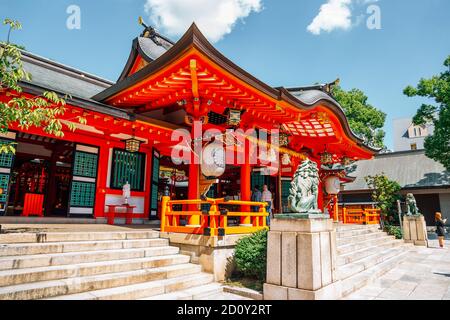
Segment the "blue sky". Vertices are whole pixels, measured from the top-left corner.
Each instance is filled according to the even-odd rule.
[[[217,11],[213,4],[206,6],[204,0],[196,0],[187,14],[180,1],[185,4],[188,0],[39,0],[0,0],[0,19],[7,17],[20,20],[24,29],[13,34],[12,41],[22,45],[32,52],[111,80],[116,80],[128,57],[132,39],[140,33],[141,28],[137,23],[137,17],[141,15],[147,21],[154,24],[155,15],[161,19],[158,28],[176,41],[181,29],[194,17],[209,27],[207,31],[215,41],[215,46],[230,59],[263,81],[273,86],[297,86],[328,82],[340,77],[343,89],[360,88],[368,95],[370,103],[388,114],[385,130],[387,131],[386,144],[392,148],[392,119],[412,116],[423,100],[408,98],[402,94],[403,88],[409,84],[416,84],[421,77],[428,77],[443,70],[442,62],[450,53],[450,18],[450,0],[246,0],[248,7],[240,8],[240,16],[230,33],[223,31],[230,25],[214,16]],[[337,27],[330,32],[323,31],[317,36],[306,29],[319,13],[321,6],[329,1],[345,3],[351,14],[348,20],[352,26],[342,26],[342,20],[336,19]],[[381,9],[381,30],[369,30],[366,26],[366,9],[373,2]],[[81,30],[70,30],[66,27],[67,7],[73,4],[81,8]],[[179,15],[179,23],[175,25],[163,21],[170,14]],[[6,39],[6,28],[0,28],[0,39]],[[152,4],[147,11],[143,8],[147,1]],[[229,4],[237,0],[219,0]]]

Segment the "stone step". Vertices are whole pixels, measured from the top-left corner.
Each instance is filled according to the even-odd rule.
[[[350,277],[356,274],[364,271],[396,255],[403,253],[405,250],[401,246],[399,247],[389,248],[359,260],[355,262],[338,267],[338,277],[342,280]]]
[[[211,283],[209,284],[178,291],[156,295],[139,299],[140,300],[199,300],[206,299],[215,295],[223,293],[223,287],[218,283]]]
[[[395,255],[378,264],[377,265],[362,272],[356,274],[342,281],[342,293],[343,297],[347,296],[352,293],[356,291],[369,284],[399,264],[405,257],[408,252],[409,251],[405,249],[399,252]]]
[[[341,238],[337,238],[337,245],[340,246],[352,243],[359,243],[366,240],[376,239],[378,238],[385,237],[387,234],[383,232],[379,231],[375,232],[357,235],[353,236],[349,236]]]
[[[165,246],[169,244],[168,239],[153,238],[155,239],[116,240],[90,241],[60,242],[48,243],[7,244],[0,245],[0,257],[6,256],[46,254],[57,253],[78,252],[119,249],[143,248],[148,247]]]
[[[203,273],[199,271],[194,274],[177,276],[170,279],[165,279],[127,285],[101,290],[95,290],[88,292],[77,294],[72,294],[52,297],[51,300],[135,300],[158,295],[164,294],[195,287],[206,285],[212,283],[214,276],[211,274]]]
[[[158,256],[177,254],[180,252],[178,247],[161,246],[159,247],[128,249],[106,250],[98,251],[76,252],[30,255],[0,257],[0,270],[15,269],[30,268],[54,266],[106,261],[110,261]]]
[[[371,247],[363,248],[363,249],[340,255],[338,255],[337,260],[337,266],[341,266],[347,264],[352,263],[389,248],[405,245],[402,240],[389,240],[378,244]]]
[[[371,247],[378,244],[384,243],[385,241],[394,240],[396,236],[390,236],[386,234],[385,234],[381,237],[380,237],[373,239],[366,240],[354,243],[351,243],[343,245],[338,245],[337,247],[337,251],[338,255],[342,255],[347,253],[356,251]]]
[[[183,275],[193,275],[201,272],[201,266],[190,264],[181,264],[179,265],[130,271],[82,277],[77,277],[66,279],[31,283],[2,287],[0,287],[0,300],[31,300],[49,298],[64,295],[68,295],[104,289],[110,289],[128,285],[172,278]],[[173,286],[176,288],[176,282]]]
[[[362,228],[364,229],[360,229],[346,230],[336,231],[336,235],[337,239],[355,236],[367,234],[382,232],[381,231],[379,228]]]
[[[254,300],[247,297],[245,297],[231,293],[227,292],[222,292],[224,293],[219,293],[199,300],[208,300],[223,301],[227,301],[246,300]]]
[[[59,242],[89,241],[112,240],[122,240],[145,239],[159,238],[159,232],[154,230],[146,230],[144,231],[123,231],[101,232],[50,232],[28,233],[16,233],[0,234],[0,244],[15,243],[26,243]]]
[[[362,230],[379,229],[380,226],[378,224],[374,225],[365,225],[347,224],[338,224],[336,227],[336,231],[340,232],[349,231]]]
[[[181,264],[185,264],[190,262],[190,257],[185,255],[175,254],[176,255],[157,256],[145,258],[132,259],[109,261],[86,263],[71,265],[33,268],[6,270],[0,271],[0,287],[36,282],[71,278],[129,271],[167,266]]]

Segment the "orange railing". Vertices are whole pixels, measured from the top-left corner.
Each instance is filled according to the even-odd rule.
[[[161,203],[161,232],[167,232],[197,234],[212,236],[221,236],[233,234],[238,234],[251,233],[268,228],[266,224],[266,218],[269,214],[266,210],[267,203],[263,202],[257,202],[220,199],[213,199],[207,198],[203,200],[198,199],[194,200],[170,200],[170,197],[164,196]],[[198,217],[199,225],[180,224],[180,219],[185,218],[194,217]],[[233,217],[238,217],[240,221],[245,221],[245,223],[241,223],[237,225],[229,225],[229,219]],[[240,207],[239,211],[230,211],[227,206]],[[174,206],[181,206],[189,209],[179,211],[174,209]],[[209,205],[209,210],[199,210],[200,205]],[[258,207],[258,212],[246,212],[251,207]]]
[[[380,224],[380,213],[381,213],[380,209],[351,209],[343,208],[341,214],[339,214],[339,221],[341,221],[345,224],[364,224],[368,225],[373,224]]]

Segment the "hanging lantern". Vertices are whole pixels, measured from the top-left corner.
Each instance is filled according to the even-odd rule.
[[[205,177],[218,177],[222,175],[225,171],[226,164],[225,163],[225,152],[223,147],[223,143],[215,142],[209,144],[203,148],[202,155],[201,169],[202,173]]]
[[[124,140],[125,142],[125,150],[131,153],[134,153],[139,152],[141,141],[135,138],[135,135],[133,131],[133,136],[129,139]]]
[[[283,165],[286,166],[290,164],[291,164],[291,160],[289,154],[284,153],[282,156],[282,159],[281,160]]]
[[[333,154],[330,153],[326,151],[321,154],[320,155],[321,159],[321,163],[324,164],[329,164],[333,163]]]
[[[236,109],[229,109],[228,112],[227,121],[227,125],[234,126],[240,125],[239,124],[241,120],[241,111]]]
[[[288,133],[284,132],[280,132],[279,135],[279,145],[282,146],[287,146],[289,143],[289,137],[290,135]]]
[[[130,138],[130,139],[125,140],[125,147],[126,151],[133,153],[135,153],[139,151],[140,147],[140,143],[142,142],[134,138]]]
[[[338,177],[334,175],[327,177],[325,180],[325,187],[327,194],[332,195],[337,195],[340,191],[340,187],[341,185],[339,177]]]

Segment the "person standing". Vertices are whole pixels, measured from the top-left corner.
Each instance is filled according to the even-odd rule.
[[[442,219],[442,216],[440,212],[436,212],[435,216],[436,226],[436,231],[439,241],[439,246],[442,248],[444,248],[445,233],[445,224],[447,220],[448,219]]]
[[[268,188],[268,186],[264,184],[263,189],[261,202],[267,202],[268,204],[266,208],[266,209],[269,214],[267,217],[266,222],[267,220],[267,226],[270,226],[270,218],[272,213],[273,203],[272,194]]]
[[[260,190],[259,191],[259,186],[255,186],[251,196],[251,201],[256,202],[261,202],[262,200],[262,194]],[[259,211],[259,207],[257,206],[252,206],[252,210],[253,212],[257,212]]]

